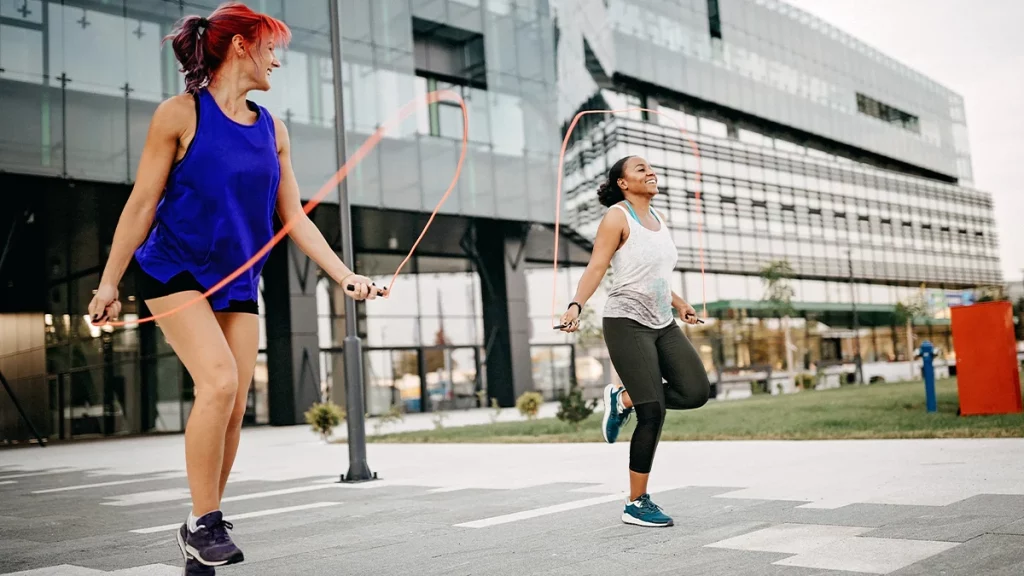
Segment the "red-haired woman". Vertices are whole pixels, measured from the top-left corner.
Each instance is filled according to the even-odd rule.
[[[152,313],[161,314],[189,302],[237,269],[273,237],[273,212],[284,222],[296,222],[289,235],[295,244],[346,290],[348,297],[365,299],[387,294],[365,277],[353,273],[338,257],[302,209],[298,186],[291,166],[289,137],[285,125],[266,110],[245,98],[250,90],[269,90],[272,70],[280,66],[274,48],[287,44],[291,33],[284,23],[234,2],[223,4],[207,18],[185,17],[169,37],[185,75],[186,93],[161,102],[152,119],[133,190],[121,215],[98,290],[88,309],[95,325],[117,318],[120,311],[117,286],[134,254],[141,270],[139,292]],[[195,381],[195,399],[185,432],[185,455],[192,510],[177,539],[186,561],[186,574],[210,574],[214,567],[241,562],[244,557],[226,531],[232,527],[218,510],[237,450],[248,391],[258,351],[257,289],[265,258],[203,302],[188,307],[159,321],[163,334]]]

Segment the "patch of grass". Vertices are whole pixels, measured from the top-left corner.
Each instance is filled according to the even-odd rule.
[[[1024,437],[1024,414],[957,417],[958,403],[955,378],[937,381],[938,413],[926,413],[923,383],[917,382],[848,386],[837,389],[776,396],[760,395],[744,400],[711,403],[700,409],[682,412],[668,411],[661,440],[777,440],[916,438],[987,438]],[[575,431],[573,426],[553,418],[524,422],[503,423],[394,434],[368,438],[371,442],[410,443],[518,443],[601,442],[600,413],[595,413]],[[634,428],[632,422],[621,432],[620,441],[628,441]]]

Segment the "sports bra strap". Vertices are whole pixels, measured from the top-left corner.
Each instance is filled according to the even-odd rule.
[[[640,220],[628,200],[624,200],[625,205],[628,212],[639,224]],[[661,219],[651,206],[650,211],[651,213],[659,223],[662,223]],[[621,204],[616,204],[615,206],[622,208]]]

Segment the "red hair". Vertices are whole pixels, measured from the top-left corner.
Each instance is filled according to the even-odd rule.
[[[180,71],[185,74],[186,91],[193,94],[208,84],[214,73],[224,61],[231,46],[231,40],[236,35],[240,35],[253,46],[266,38],[271,38],[277,46],[287,45],[291,38],[290,28],[283,22],[270,16],[256,12],[239,2],[227,2],[222,4],[207,18],[188,16],[180,20],[171,34],[165,37],[164,41],[171,40],[174,52],[181,65]]]

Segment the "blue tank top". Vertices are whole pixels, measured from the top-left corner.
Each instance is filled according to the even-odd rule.
[[[184,157],[171,168],[149,237],[134,253],[142,270],[162,283],[183,272],[188,272],[207,290],[240,267],[271,239],[274,233],[273,220],[280,178],[280,168],[273,117],[265,108],[257,106],[258,116],[254,124],[246,125],[236,122],[225,115],[211,94],[204,87],[197,96],[197,129]],[[257,300],[259,278],[268,255],[264,255],[254,266],[208,298],[215,310],[226,306],[229,301]]]

